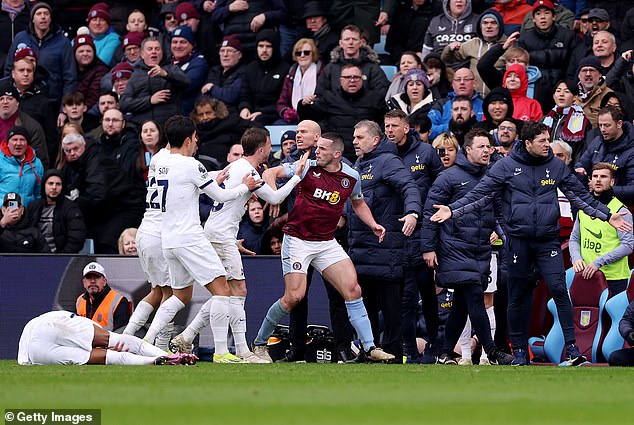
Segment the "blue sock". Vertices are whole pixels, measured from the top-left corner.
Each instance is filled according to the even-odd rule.
[[[290,311],[285,311],[281,304],[281,300],[279,298],[269,309],[265,318],[261,325],[254,343],[257,345],[266,345],[270,336],[279,322],[289,315]]]
[[[361,341],[364,350],[366,351],[375,346],[373,336],[372,329],[365,306],[363,302],[363,298],[352,301],[347,301],[345,302],[348,313],[349,320]]]

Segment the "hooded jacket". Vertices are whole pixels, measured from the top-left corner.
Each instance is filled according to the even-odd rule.
[[[361,185],[364,198],[376,221],[386,228],[385,239],[380,243],[369,227],[355,214],[348,213],[350,256],[359,275],[388,280],[402,279],[405,241],[405,237],[402,232],[402,223],[397,221],[406,214],[412,212],[416,213],[420,216],[422,209],[420,192],[410,173],[398,157],[396,147],[391,141],[384,137],[374,149],[357,160],[354,166],[361,176]]]
[[[494,101],[503,101],[507,105],[508,109],[505,117],[512,117],[514,112],[514,104],[510,92],[506,89],[502,87],[496,87],[484,98],[482,108],[485,119],[481,123],[480,127],[484,128],[488,131],[496,129],[498,125],[494,123],[492,118],[488,110],[490,104]]]
[[[476,30],[477,37],[474,37],[462,44],[458,50],[451,50],[448,45],[444,47],[441,57],[445,63],[449,63],[469,61],[469,67],[473,73],[478,83],[476,90],[484,96],[488,93],[490,89],[483,81],[477,69],[477,64],[481,57],[495,44],[503,44],[507,37],[503,31],[503,18],[496,9],[487,9],[478,19]],[[497,37],[493,40],[485,42],[482,31],[482,23],[483,17],[488,14],[494,15],[499,23],[499,31]]]
[[[623,122],[623,133],[621,137],[614,141],[606,142],[601,135],[593,139],[588,145],[575,168],[585,168],[587,176],[591,175],[593,166],[600,162],[606,162],[612,166],[615,180],[615,185],[613,186],[614,194],[617,198],[627,205],[634,204],[634,125],[628,122]]]
[[[553,155],[551,149],[546,157],[536,157],[528,153],[522,141],[514,145],[510,155],[496,162],[490,169],[487,175],[468,194],[448,206],[452,211],[452,219],[457,219],[477,209],[490,204],[494,196],[498,193],[501,204],[501,213],[498,217],[505,234],[509,236],[537,241],[551,241],[559,238],[559,222],[560,214],[557,188],[559,188],[570,201],[572,206],[606,222],[611,216],[609,209],[594,198],[564,163]]]
[[[60,193],[55,202],[55,207],[53,211],[53,236],[56,249],[55,253],[78,253],[84,245],[86,230],[83,216],[75,202],[69,200]],[[41,198],[30,204],[26,210],[26,215],[31,226],[39,226],[40,221],[43,209],[47,204],[45,190],[45,183],[51,177],[56,176],[62,179],[62,188],[64,185],[62,175],[58,170],[54,169],[47,170],[42,179],[42,189]]]
[[[519,64],[512,64],[504,74],[503,81],[503,87],[508,89],[511,94],[513,102],[513,118],[524,121],[536,121],[541,119],[543,115],[542,109],[540,103],[534,99],[527,98],[526,94],[528,87],[528,78],[525,70],[523,66]],[[506,82],[507,76],[512,72],[517,74],[520,80],[521,84],[518,89],[509,89],[506,86]]]
[[[259,57],[244,68],[243,81],[240,92],[240,101],[238,105],[238,112],[247,107],[251,113],[258,112],[263,113],[256,121],[266,124],[272,124],[277,118],[277,102],[279,98],[290,66],[281,59],[279,48],[279,37],[275,31],[266,29],[259,32],[256,37],[256,45],[261,41],[269,41],[273,46],[273,54],[267,61],[262,61]]]
[[[36,156],[32,147],[27,144],[25,160],[20,161],[10,153],[6,139],[0,143],[0,183],[0,193],[3,195],[9,192],[17,192],[22,198],[22,202],[25,207],[35,200],[40,198],[41,184],[41,180],[44,170],[42,163]]]
[[[446,205],[461,198],[477,185],[486,173],[486,166],[479,166],[469,162],[463,154],[459,153],[453,166],[441,173],[430,189],[424,209],[421,246],[423,252],[436,252],[438,261],[436,272],[436,282],[443,287],[451,287],[462,284],[482,284],[483,277],[489,276],[491,252],[490,235],[495,229],[496,222],[492,203],[453,220],[449,220],[441,224],[432,222],[429,218],[437,211],[432,205]]]
[[[477,36],[477,28],[479,21],[478,16],[472,13],[472,7],[471,0],[467,0],[465,8],[461,16],[457,19],[450,15],[449,0],[443,0],[443,13],[433,18],[425,35],[424,43],[422,53],[424,59],[430,52],[441,54],[445,46],[453,42],[459,42],[464,43]],[[458,67],[462,64],[450,64]]]

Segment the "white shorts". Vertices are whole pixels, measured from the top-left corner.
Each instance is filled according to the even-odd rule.
[[[89,360],[94,336],[94,329],[95,323],[91,320],[66,311],[53,311],[37,317],[28,322],[22,333],[19,344],[18,361],[20,365],[36,364],[40,365],[51,364],[62,364],[66,365],[87,364]]]
[[[281,253],[282,261],[282,267],[283,275],[290,273],[307,273],[307,269],[311,264],[320,274],[328,267],[338,262],[350,258],[336,240],[320,241],[307,241],[291,236],[284,234]]]
[[[234,241],[218,242],[211,242],[212,245],[217,254],[220,259],[223,266],[226,271],[227,276],[227,280],[245,280],[241,256],[235,240]]]
[[[488,277],[488,283],[487,287],[483,293],[492,293],[496,292],[497,288],[498,270],[498,254],[495,250],[492,253],[490,265],[490,273]]]
[[[153,235],[147,234],[142,232],[138,232],[136,238],[136,243],[138,255],[146,278],[153,288],[157,286],[165,287],[170,285],[170,279],[168,266],[163,254],[161,243],[161,238]]]
[[[226,274],[221,262],[211,244],[208,242],[202,244],[191,246],[164,249],[163,254],[167,262],[169,268],[171,280],[170,286],[174,289],[182,289],[197,283],[202,286],[207,285],[215,279]]]

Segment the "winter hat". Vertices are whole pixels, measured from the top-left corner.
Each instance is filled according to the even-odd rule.
[[[103,2],[97,3],[90,9],[86,19],[87,24],[94,18],[103,18],[110,26],[111,20],[109,10],[109,6]]]
[[[31,21],[32,21],[35,14],[39,9],[44,8],[48,9],[49,13],[52,14],[52,9],[50,5],[44,2],[40,2],[35,4],[32,8],[30,13]]]
[[[94,53],[95,51],[96,53],[96,48],[93,40],[91,36],[89,35],[77,35],[73,40],[73,51],[76,52],[79,47],[87,45],[88,46],[92,47]]]
[[[12,79],[5,79],[2,81],[0,81],[0,97],[3,96],[10,96],[14,98],[19,101],[20,97],[19,93],[17,89],[13,84],[11,80]]]
[[[413,68],[408,70],[405,76],[403,81],[405,86],[411,81],[421,81],[427,90],[430,88],[430,83],[426,73],[421,69],[417,68]]]
[[[144,34],[140,32],[130,32],[123,38],[122,43],[122,48],[124,49],[128,46],[132,45],[141,46],[142,42],[144,38]]]
[[[233,34],[224,37],[220,47],[231,47],[241,52],[242,48],[240,40],[238,35],[237,34]]]
[[[13,136],[17,135],[21,135],[22,136],[26,139],[28,144],[30,137],[30,135],[27,129],[23,126],[14,126],[7,131],[6,141],[10,140]]]
[[[578,66],[577,69],[577,75],[583,67],[592,67],[602,73],[603,69],[601,65],[600,59],[595,56],[587,56],[580,61]]]
[[[16,51],[14,55],[14,63],[27,57],[33,57],[37,62],[37,54],[34,49],[30,47],[22,45],[23,47],[19,47]]]
[[[317,16],[327,16],[327,13],[319,1],[307,1],[304,7],[304,13],[302,17],[304,19]]]
[[[589,10],[588,16],[588,20],[593,19],[599,20],[605,22],[609,22],[610,18],[608,13],[605,9],[601,8],[594,8]]]
[[[177,18],[180,22],[192,18],[200,19],[200,15],[196,8],[192,3],[188,2],[184,2],[179,4],[176,8],[175,14]]]
[[[194,34],[192,30],[189,26],[185,25],[181,25],[174,30],[172,34],[172,38],[176,38],[177,37],[186,39],[190,44],[194,45],[195,43],[194,38]]]
[[[133,66],[126,62],[121,62],[114,67],[111,71],[111,77],[113,84],[116,80],[124,78],[129,79],[132,75],[134,70]]]
[[[280,145],[284,143],[284,142],[288,140],[292,140],[295,141],[296,139],[296,132],[291,130],[288,130],[282,134],[280,141]]]

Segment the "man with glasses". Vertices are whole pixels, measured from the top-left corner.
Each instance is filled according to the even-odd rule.
[[[593,55],[593,45],[595,35],[601,31],[608,31],[616,37],[616,44],[620,46],[620,41],[616,32],[612,26],[608,12],[602,8],[594,8],[589,10],[585,14],[585,23],[583,14],[581,18],[581,27],[586,29],[585,33],[582,33],[583,36],[580,43],[574,49],[569,62],[566,74],[566,79],[571,80],[576,79],[578,66],[581,60],[586,57]]]
[[[308,119],[324,123],[327,130],[340,134],[344,139],[344,150],[343,155],[352,162],[356,157],[352,143],[354,125],[361,120],[367,119],[378,122],[382,121],[385,108],[384,96],[386,91],[372,90],[364,86],[362,69],[358,65],[346,64],[341,68],[337,86],[333,89],[314,96],[307,96],[298,103],[298,112],[300,120]]]
[[[339,46],[333,49],[330,63],[326,65],[319,76],[316,89],[315,94],[322,95],[329,91],[336,90],[339,84],[339,78],[342,73],[344,66],[349,64],[356,65],[361,71],[362,79],[361,83],[365,89],[378,92],[384,97],[390,83],[381,69],[379,65],[379,59],[377,54],[368,46],[364,44],[361,35],[361,30],[356,25],[348,25],[343,28],[339,42]]]
[[[577,75],[580,91],[575,101],[575,105],[581,106],[586,116],[595,129],[598,125],[598,119],[601,102],[605,95],[614,91],[605,85],[605,79],[602,74],[602,67],[599,58],[594,56],[590,56],[583,59],[579,64],[577,71]]]
[[[136,162],[138,158],[140,145],[138,137],[135,130],[127,126],[123,115],[120,110],[113,108],[104,112],[102,120],[101,133],[97,139],[104,153],[111,158],[128,177],[134,184],[145,186],[143,175],[138,172],[136,166]]]
[[[201,93],[210,97],[221,100],[232,112],[236,110],[239,102],[240,93],[244,78],[242,74],[244,69],[242,58],[242,45],[237,35],[225,36],[220,46],[219,53],[220,61],[220,65],[212,66],[207,77],[207,83],[201,87]]]
[[[163,51],[160,40],[152,36],[143,40],[141,48],[141,61],[135,65],[134,71],[120,100],[120,107],[122,112],[132,114],[134,122],[138,124],[148,119],[153,119],[162,125],[168,118],[181,112],[181,93],[189,87],[191,81],[176,64],[160,65],[163,58]]]
[[[448,130],[450,121],[452,118],[453,103],[457,96],[464,96],[472,100],[472,109],[477,121],[482,121],[483,115],[482,105],[483,101],[478,92],[476,92],[477,82],[472,71],[468,68],[461,68],[455,72],[452,84],[453,91],[449,93],[447,97],[436,102],[430,111],[428,115],[432,122],[431,140],[440,134]]]

